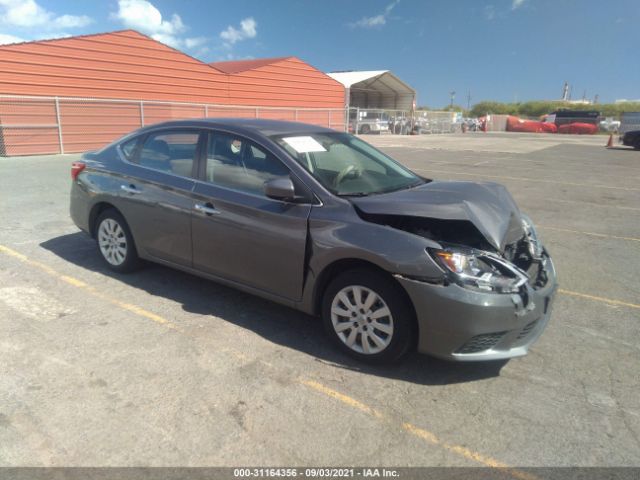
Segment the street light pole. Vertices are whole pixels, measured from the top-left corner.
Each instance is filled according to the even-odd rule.
[[[450,94],[450,105],[451,109],[453,107],[453,103],[455,96],[456,92],[455,91],[451,91]]]

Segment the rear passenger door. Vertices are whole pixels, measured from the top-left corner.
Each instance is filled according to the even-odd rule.
[[[192,219],[193,253],[194,267],[208,273],[291,300],[299,300],[302,292],[308,217],[311,209],[311,200],[294,203],[270,199],[264,195],[264,182],[274,178],[291,176],[288,167],[264,147],[236,134],[211,131],[200,173],[201,182],[197,182],[194,192],[196,197]],[[310,192],[292,177],[299,193],[311,199]]]
[[[131,164],[129,171],[133,174],[124,180],[120,189],[122,209],[132,231],[138,249],[141,254],[186,266],[192,266],[191,227],[191,211],[193,204],[192,192],[197,165],[196,159],[200,152],[201,131],[196,129],[171,129],[152,132],[144,137],[129,160]]]

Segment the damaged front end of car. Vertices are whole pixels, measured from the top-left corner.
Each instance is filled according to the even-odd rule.
[[[531,220],[516,209],[509,207],[508,219],[502,218],[500,228],[493,228],[494,236],[486,234],[492,228],[469,219],[432,218],[418,215],[379,214],[357,209],[362,219],[429,239],[439,246],[426,248],[425,253],[442,271],[441,278],[421,278],[397,274],[396,278],[402,284],[414,303],[419,323],[418,351],[453,360],[466,361],[502,359],[525,355],[529,347],[541,334],[548,321],[557,286],[553,262],[542,244]]]

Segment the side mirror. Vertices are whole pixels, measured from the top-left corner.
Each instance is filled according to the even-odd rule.
[[[295,188],[293,183],[289,177],[283,177],[279,178],[275,178],[264,183],[264,192],[266,196],[273,199],[285,201],[292,200],[295,198]]]

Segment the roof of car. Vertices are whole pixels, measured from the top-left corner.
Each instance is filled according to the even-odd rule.
[[[145,130],[150,129],[172,127],[179,127],[218,128],[231,129],[240,133],[256,132],[266,136],[279,135],[309,133],[336,132],[336,131],[325,127],[297,122],[262,119],[234,118],[209,118],[205,119],[198,119],[171,121],[151,125],[145,128]]]

